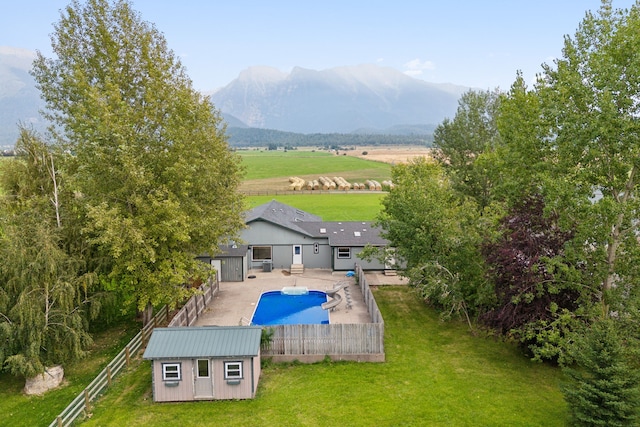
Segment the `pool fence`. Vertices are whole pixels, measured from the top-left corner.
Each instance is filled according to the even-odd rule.
[[[384,362],[385,358],[384,347],[384,322],[372,292],[367,282],[365,274],[359,265],[356,266],[357,283],[360,287],[369,315],[370,323],[350,324],[279,325],[266,327],[272,331],[271,344],[262,350],[262,356],[270,358],[275,362],[287,362],[296,360],[305,363],[312,363],[322,360],[327,356],[334,360],[347,360],[369,362]]]

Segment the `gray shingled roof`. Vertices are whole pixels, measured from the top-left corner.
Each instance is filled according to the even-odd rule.
[[[376,246],[386,246],[389,242],[380,236],[380,229],[373,227],[370,222],[353,221],[331,222],[324,222],[321,217],[300,210],[272,199],[271,202],[261,205],[247,212],[245,220],[248,225],[251,221],[261,220],[270,222],[313,238],[327,238],[331,246],[340,246],[363,247],[368,244]]]
[[[156,328],[153,332],[143,356],[144,359],[190,358],[258,356],[259,352],[262,328],[252,326],[230,326],[228,327],[190,327]]]
[[[330,246],[349,246],[353,247],[364,246],[368,244],[376,246],[384,246],[388,245],[388,241],[380,236],[380,229],[372,226],[372,222],[360,221],[343,221],[339,222],[330,222],[306,223],[300,225],[314,238],[327,238]]]
[[[322,222],[322,218],[318,216],[309,213],[279,202],[273,199],[271,202],[258,206],[247,212],[245,218],[245,223],[248,224],[257,220],[262,220],[308,235],[304,228],[298,225],[308,222]]]

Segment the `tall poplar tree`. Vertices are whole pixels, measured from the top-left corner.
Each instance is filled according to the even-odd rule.
[[[553,181],[557,183],[554,196],[547,199],[560,214],[566,225],[575,225],[576,231],[573,252],[586,266],[591,282],[583,285],[594,288],[594,295],[600,295],[602,316],[607,316],[612,312],[625,312],[626,300],[635,293],[640,270],[637,260],[640,255],[638,216],[640,209],[640,109],[640,6],[637,2],[628,10],[613,9],[610,0],[604,0],[596,13],[588,12],[573,37],[566,36],[562,56],[552,65],[546,65],[537,86],[543,119],[549,129],[548,133],[552,146],[547,162]]]
[[[208,99],[194,90],[184,68],[169,48],[163,35],[152,25],[142,20],[128,1],[88,0],[84,5],[75,0],[62,12],[51,39],[54,57],[48,59],[39,52],[32,73],[46,103],[46,117],[54,124],[51,130],[53,141],[67,153],[61,168],[68,184],[74,191],[85,220],[83,234],[95,249],[94,264],[105,288],[120,292],[141,310],[150,304],[173,303],[190,293],[184,285],[192,276],[208,274],[194,258],[203,253],[215,254],[220,243],[234,237],[242,226],[243,202],[238,189],[242,171],[239,158],[229,148],[221,118]]]

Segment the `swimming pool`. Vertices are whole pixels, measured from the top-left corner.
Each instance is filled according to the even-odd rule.
[[[327,296],[325,292],[313,290],[305,291],[298,294],[294,292],[288,292],[284,291],[269,291],[262,294],[255,309],[251,323],[255,325],[309,324],[329,324],[329,317],[328,310],[322,309],[321,305],[327,301]]]

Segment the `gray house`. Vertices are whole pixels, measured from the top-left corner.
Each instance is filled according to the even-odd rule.
[[[319,217],[274,200],[249,211],[246,215],[247,228],[242,232],[241,237],[248,246],[248,268],[273,268],[289,269],[292,273],[302,272],[303,268],[317,268],[348,271],[354,269],[356,262],[365,270],[385,270],[386,266],[377,260],[367,262],[358,258],[358,254],[368,245],[387,247],[388,241],[380,236],[380,230],[372,227],[371,223],[358,221],[326,222]]]
[[[230,399],[247,399],[255,397],[261,371],[260,358],[260,344],[262,329],[259,327],[245,326],[235,327],[189,327],[155,328],[143,355],[143,359],[152,360],[152,377],[153,399],[158,402]]]

